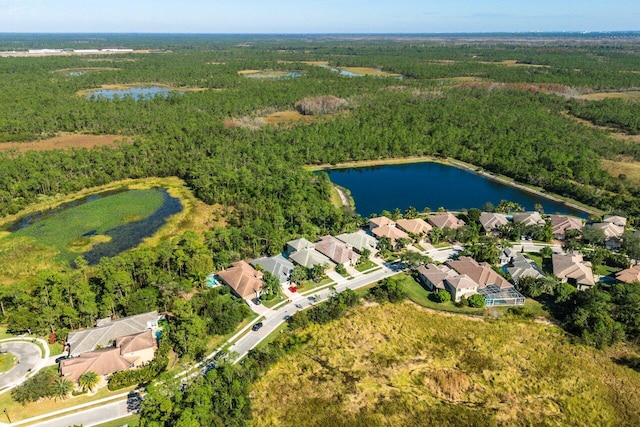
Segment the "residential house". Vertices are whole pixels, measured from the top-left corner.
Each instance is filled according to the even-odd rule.
[[[434,291],[446,289],[445,280],[456,275],[454,271],[448,267],[443,265],[436,265],[431,263],[429,264],[420,266],[416,270],[419,279],[429,290]]]
[[[627,269],[621,271],[616,274],[616,279],[621,282],[628,283],[640,283],[640,265],[634,265]]]
[[[360,253],[362,253],[363,249],[368,249],[372,255],[377,251],[377,246],[378,242],[376,238],[367,234],[364,230],[358,230],[357,232],[341,234],[335,237],[348,245],[349,245],[355,250]]]
[[[155,331],[158,327],[158,321],[159,317],[157,311],[152,311],[147,313],[116,319],[107,318],[98,320],[96,327],[69,333],[67,340],[67,344],[70,356],[77,356],[83,353],[100,348],[112,347],[117,338],[137,334],[149,330]]]
[[[290,258],[295,264],[301,265],[307,268],[312,268],[316,265],[324,265],[328,267],[332,264],[329,258],[314,249],[310,249],[306,248],[308,249],[303,249],[296,252],[291,255]]]
[[[583,290],[594,286],[595,282],[591,268],[591,262],[585,262],[580,254],[571,255],[553,254],[552,258],[553,274],[559,278],[575,286],[580,290]]]
[[[441,228],[447,228],[456,229],[461,227],[466,224],[450,212],[446,212],[433,215],[428,217],[427,220],[433,227]]]
[[[230,268],[224,270],[217,273],[217,277],[232,289],[233,293],[242,298],[248,298],[246,297],[256,298],[260,296],[263,286],[262,277],[263,279],[263,273],[255,269],[247,262],[242,260],[232,264]]]
[[[280,283],[284,285],[288,282],[292,271],[294,267],[293,263],[286,259],[280,254],[275,256],[258,258],[249,262],[253,267],[257,269],[258,265],[262,268],[262,270],[268,272],[277,278]]]
[[[506,215],[498,213],[482,212],[480,216],[479,220],[484,230],[488,233],[496,231],[501,226],[508,224],[509,222]]]
[[[316,242],[315,246],[315,250],[323,254],[336,264],[340,264],[344,266],[356,264],[359,256],[354,250],[342,241],[333,236],[327,235],[322,237],[320,241]]]
[[[450,292],[454,301],[459,302],[463,296],[467,298],[477,293],[479,288],[478,283],[466,275],[464,274],[458,274],[446,279],[445,284],[446,290]]]
[[[77,357],[66,359],[61,361],[59,367],[60,374],[65,378],[75,382],[85,373],[90,372],[94,372],[99,375],[106,376],[121,371],[139,367],[145,365],[153,360],[157,346],[156,340],[151,330],[146,331],[136,334],[118,338],[114,347],[99,350],[84,352]]]
[[[460,274],[465,274],[478,283],[478,288],[482,288],[490,284],[498,287],[499,288],[510,288],[514,286],[491,268],[491,265],[485,262],[479,263],[471,257],[463,256],[457,260],[449,261],[446,264]]]
[[[621,216],[611,215],[605,215],[603,218],[603,222],[608,223],[614,224],[620,227],[626,227],[627,223],[627,218]]]
[[[605,222],[588,224],[587,226],[592,228],[601,230],[605,237],[606,247],[610,250],[617,250],[620,246],[620,240],[626,228],[622,225],[622,221],[616,220],[616,222]],[[613,217],[614,219],[621,217]]]
[[[415,235],[425,235],[432,230],[432,226],[421,218],[416,218],[412,219],[401,219],[396,222],[396,226],[407,233]]]
[[[519,253],[515,253],[506,267],[506,269],[513,281],[515,283],[522,278],[529,277],[536,279],[543,278],[544,274],[540,269],[535,262],[528,258],[525,254]]]
[[[293,240],[286,243],[285,257],[289,257],[297,251],[305,249],[313,249],[315,245],[303,237],[299,239]]]
[[[369,221],[369,230],[371,231],[376,228],[380,227],[385,226],[395,227],[396,223],[392,220],[384,216],[380,216],[382,217],[371,218]]]
[[[513,222],[516,223],[522,224],[526,226],[545,225],[546,223],[539,212],[535,211],[530,211],[528,212],[521,212],[513,214]]]
[[[583,226],[583,223],[581,219],[574,217],[565,216],[559,215],[551,215],[549,218],[552,228],[554,238],[561,240],[564,240],[565,236],[567,230],[582,230]]]
[[[403,239],[407,239],[409,238],[408,234],[398,228],[394,226],[387,225],[383,225],[383,226],[375,228],[371,231],[374,236],[378,239],[385,237],[389,238],[392,246],[396,247],[398,244],[398,240]]]

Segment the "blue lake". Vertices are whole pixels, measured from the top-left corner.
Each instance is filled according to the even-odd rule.
[[[143,100],[155,98],[157,96],[167,98],[172,91],[164,87],[154,86],[148,87],[135,87],[123,89],[99,89],[90,91],[87,95],[88,98],[104,98],[109,99],[131,97],[136,100]],[[183,92],[175,92],[179,94]]]
[[[494,181],[473,172],[433,162],[420,162],[420,163],[326,170],[332,182],[350,190],[355,202],[356,212],[365,217],[373,213],[380,213],[384,210],[391,211],[398,208],[403,211],[412,206],[419,210],[427,207],[434,211],[441,207],[454,211],[472,208],[481,208],[485,203],[490,202],[497,206],[502,199],[519,203],[527,210],[533,210],[535,204],[540,203],[547,214],[558,213],[586,217],[587,214],[562,203],[553,201],[505,184]]]

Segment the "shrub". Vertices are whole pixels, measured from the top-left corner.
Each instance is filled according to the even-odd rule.
[[[486,303],[485,298],[483,295],[479,294],[474,294],[468,298],[467,302],[470,307],[479,308],[480,308],[484,307]]]
[[[439,303],[450,302],[451,300],[451,294],[447,291],[443,289],[440,289],[434,296],[436,301]]]

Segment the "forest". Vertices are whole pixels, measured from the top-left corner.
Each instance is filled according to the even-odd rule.
[[[1,35],[0,49],[129,47],[150,52],[129,54],[0,58],[0,142],[28,143],[58,135],[121,135],[124,141],[108,147],[39,151],[0,150],[0,218],[15,214],[36,203],[127,178],[178,177],[205,203],[221,207],[225,221],[200,234],[187,231],[155,246],[132,250],[89,267],[80,257],[73,268],[67,265],[43,271],[18,283],[0,286],[0,312],[11,333],[27,332],[64,339],[68,331],[92,325],[98,317],[130,315],[153,309],[171,314],[170,347],[178,356],[194,360],[203,355],[209,337],[229,333],[249,315],[247,307],[227,293],[202,286],[207,274],[240,259],[280,253],[286,241],[303,236],[310,240],[322,235],[354,230],[361,219],[330,204],[331,184],[326,174],[307,172],[303,166],[413,156],[456,159],[607,211],[628,215],[631,224],[640,217],[640,189],[623,175],[613,175],[601,168],[601,160],[640,162],[640,146],[629,139],[616,139],[605,129],[583,125],[577,118],[630,134],[638,134],[638,101],[625,99],[585,100],[577,96],[597,92],[630,92],[640,90],[640,40],[633,36],[611,42],[602,39],[534,40],[445,40],[386,38],[240,36],[80,35],[39,36]],[[346,100],[337,113],[312,115],[313,120],[273,124],[259,122],[271,113],[295,110],[302,100],[326,95]],[[128,96],[111,100],[80,95],[80,91],[125,84],[161,84],[177,89],[166,97],[138,100]],[[374,67],[403,77],[348,77],[313,63],[326,60],[330,67]],[[247,78],[238,72],[246,70],[298,71],[295,78]],[[231,379],[231,366],[213,375]]]

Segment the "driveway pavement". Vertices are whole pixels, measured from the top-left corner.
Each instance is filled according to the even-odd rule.
[[[22,341],[9,341],[0,344],[0,348],[3,352],[7,352],[15,355],[18,359],[18,363],[12,369],[5,373],[0,375],[0,388],[4,388],[22,382],[27,374],[36,368],[41,362],[41,348],[34,343]]]

